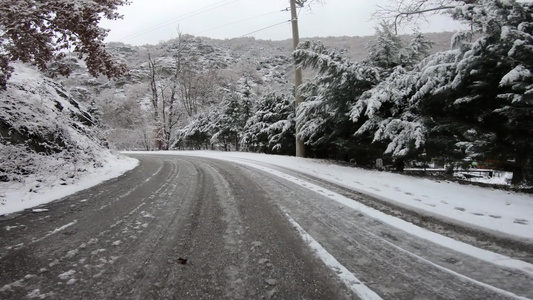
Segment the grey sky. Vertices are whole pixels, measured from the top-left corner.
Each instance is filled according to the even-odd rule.
[[[101,22],[103,27],[111,30],[106,41],[118,41],[136,45],[147,44],[153,44],[176,37],[178,27],[182,33],[222,39],[239,37],[245,35],[261,39],[283,40],[291,38],[290,11],[282,11],[289,7],[289,0],[133,0],[132,4],[120,8],[119,12],[124,15],[124,19],[112,22],[108,21]],[[303,8],[300,12],[299,19],[300,37],[349,36],[365,36],[373,34],[378,21],[371,18],[378,5],[385,5],[388,0],[321,0],[322,4],[318,3],[311,4],[311,10]],[[420,24],[419,31],[426,32],[455,31],[459,25],[446,17],[434,17],[429,24]],[[405,29],[409,34],[413,29]]]

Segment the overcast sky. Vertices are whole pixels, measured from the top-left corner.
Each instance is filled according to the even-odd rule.
[[[106,41],[117,41],[135,45],[153,44],[177,37],[178,26],[182,33],[222,39],[250,36],[260,39],[282,40],[291,38],[290,10],[285,11],[289,6],[289,0],[133,0],[131,4],[120,8],[119,12],[124,15],[124,19],[116,21],[103,21],[101,26],[111,30]],[[373,35],[378,21],[371,19],[378,5],[385,5],[388,0],[322,0],[321,3],[313,3],[310,10],[305,8],[300,11],[299,19],[300,37],[349,36],[364,36]],[[440,17],[431,19],[431,24],[421,24],[419,30],[423,32],[430,32],[453,31],[459,28],[457,24],[445,17]],[[411,33],[412,29],[406,29],[407,33]]]

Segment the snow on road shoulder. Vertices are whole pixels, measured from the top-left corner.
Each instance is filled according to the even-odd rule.
[[[487,262],[512,269],[516,269],[533,276],[533,264],[518,260],[470,245],[439,234],[405,221],[396,217],[390,216],[378,210],[366,206],[356,201],[324,188],[278,171],[255,165],[251,162],[246,164],[287,180],[315,192],[322,191],[325,196],[334,201],[358,211],[410,234],[429,241],[439,245]]]
[[[57,184],[50,186],[44,186],[35,191],[30,187],[38,185],[35,178],[29,177],[24,183],[18,183],[8,182],[6,183],[0,182],[0,216],[45,204],[99,184],[103,182],[117,177],[134,168],[139,164],[138,160],[129,157],[112,155],[111,153],[106,153],[107,157],[104,159],[105,163],[102,167],[96,168],[89,166],[85,166],[86,172],[73,179],[73,183],[66,185]],[[41,210],[34,210],[35,213]]]
[[[286,217],[293,226],[298,232],[302,238],[322,261],[328,267],[338,275],[342,282],[362,299],[383,299],[378,295],[365,285],[352,273],[338,261],[300,226],[288,213],[284,211]],[[408,251],[390,242],[382,240],[398,250],[440,270],[447,273],[460,278],[466,281],[485,288],[506,297],[517,299],[528,299],[520,296],[513,293],[493,286],[471,278],[446,268],[422,257]],[[514,261],[519,264],[511,264],[501,263],[501,261],[496,260],[488,262],[496,262],[504,266],[521,270],[533,275],[533,270],[530,269],[531,265],[520,261]],[[484,255],[481,260],[486,260]]]
[[[423,211],[441,218],[479,228],[502,233],[520,238],[533,239],[533,195],[460,184],[453,182],[437,181],[398,174],[361,169],[336,165],[325,160],[306,159],[286,156],[279,156],[240,152],[198,151],[170,151],[166,152],[141,152],[148,154],[186,155],[208,157],[238,162],[253,161],[278,166],[308,174],[325,180],[414,210]]]

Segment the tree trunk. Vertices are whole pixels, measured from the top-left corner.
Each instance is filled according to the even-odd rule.
[[[148,58],[150,74],[150,86],[152,94],[152,98],[151,101],[154,111],[154,120],[158,122],[158,115],[159,111],[158,104],[159,106],[158,91],[156,77],[156,71],[155,58],[153,61],[150,54],[148,54]]]
[[[521,149],[517,151],[513,173],[512,184],[515,185],[522,185],[533,186],[533,151],[530,149]]]

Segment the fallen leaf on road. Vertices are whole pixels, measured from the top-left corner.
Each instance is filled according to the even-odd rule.
[[[183,258],[179,257],[181,258],[179,258],[175,261],[180,264],[185,265],[187,263],[187,259]]]

